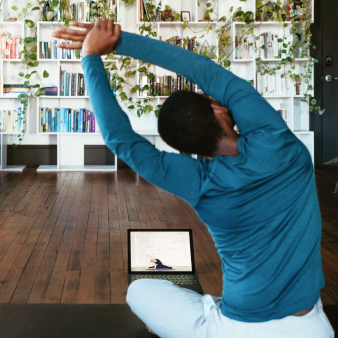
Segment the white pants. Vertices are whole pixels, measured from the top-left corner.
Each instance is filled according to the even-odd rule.
[[[320,299],[312,311],[303,316],[288,316],[281,319],[257,323],[246,323],[227,318],[221,312],[221,298],[208,295],[202,296],[196,292],[179,287],[168,281],[147,279],[142,279],[133,282],[128,289],[127,302],[136,315],[161,338],[191,338],[195,337],[218,338],[334,338],[334,332],[322,308],[322,304]]]

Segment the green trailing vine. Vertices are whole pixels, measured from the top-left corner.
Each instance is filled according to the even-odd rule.
[[[208,20],[202,29],[195,31],[188,21],[184,21],[182,26],[183,30],[188,29],[195,35],[192,39],[201,39],[213,29],[217,38],[217,45],[202,46],[197,41],[193,52],[197,53],[199,47],[201,53],[213,59],[224,68],[231,70],[231,56],[236,49],[235,42],[231,40],[231,31],[235,22],[243,23],[237,43],[240,47],[246,37],[252,36],[254,42],[250,44],[255,50],[256,56],[259,47],[255,42],[260,38],[254,34],[256,28],[261,24],[258,20],[265,12],[272,21],[276,21],[285,26],[290,25],[290,33],[293,38],[292,42],[279,38],[279,42],[283,43],[283,58],[277,62],[277,66],[270,67],[269,62],[257,57],[256,62],[262,72],[272,74],[286,64],[290,64],[289,75],[294,81],[300,78],[307,84],[306,91],[301,101],[309,104],[309,111],[315,111],[320,115],[325,111],[316,105],[316,101],[310,94],[313,89],[311,83],[312,69],[317,60],[308,56],[310,48],[316,48],[310,42],[311,34],[310,27],[311,21],[310,0],[303,0],[302,8],[295,14],[293,10],[293,0],[285,0],[287,5],[291,8],[290,12],[285,11],[280,0],[276,2],[260,0],[256,0],[256,13],[250,11],[244,12],[240,6],[235,10],[231,6],[229,19],[219,14],[218,0],[207,0],[204,19]],[[73,18],[69,0],[56,0],[50,1],[50,10],[44,14],[43,7],[46,1],[39,1],[39,6],[34,7],[31,1],[26,1],[18,17],[33,32],[32,36],[24,37],[20,42],[23,47],[22,52],[23,56],[22,63],[27,66],[27,72],[18,74],[25,79],[24,85],[31,86],[28,93],[19,95],[23,108],[23,114],[26,114],[28,106],[33,98],[41,96],[44,90],[41,86],[41,78],[48,78],[49,74],[46,70],[40,75],[36,69],[39,64],[37,57],[37,31],[36,24],[31,20],[25,19],[28,11],[40,11],[40,20],[45,21],[53,20],[55,10],[59,11],[59,22],[52,21],[53,24],[62,23],[67,27]],[[160,96],[160,92],[155,92],[153,96],[148,96],[141,99],[134,99],[132,94],[149,89],[148,84],[140,88],[139,84],[134,84],[137,73],[146,75],[150,79],[155,75],[149,70],[152,65],[127,57],[123,57],[118,68],[115,60],[115,56],[112,52],[105,59],[105,72],[114,74],[111,87],[116,80],[116,94],[127,109],[133,114],[140,116],[153,112],[157,117],[161,106],[152,101],[152,97]],[[148,0],[145,6],[148,14],[142,17],[143,24],[139,26],[139,33],[148,37],[157,38],[157,28],[156,16],[161,9],[161,2],[156,7],[153,0]],[[116,14],[112,12],[109,1],[97,0],[95,9],[91,9],[90,22],[95,21],[97,17],[116,20]],[[304,62],[302,72],[296,73],[294,52],[301,47],[301,58],[308,58],[308,61]],[[177,31],[174,22],[180,19],[179,13],[169,6],[165,6],[165,11],[170,11],[173,22],[172,27]],[[120,0],[131,6],[135,5],[135,0]],[[24,137],[26,127],[19,136],[20,145]],[[183,42],[186,46],[190,40],[183,38]],[[19,11],[18,6],[13,6],[13,10]],[[297,37],[296,32],[301,36],[300,41]],[[75,56],[80,57],[80,49]],[[218,49],[218,58],[214,51]],[[173,37],[169,37],[168,42],[172,41]]]

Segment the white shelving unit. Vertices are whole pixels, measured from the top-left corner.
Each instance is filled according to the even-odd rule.
[[[105,145],[100,133],[40,133],[39,116],[39,108],[46,107],[70,108],[74,109],[85,108],[92,110],[88,96],[41,96],[35,100],[34,110],[30,109],[27,120],[30,126],[30,132],[45,140],[47,135],[50,144],[57,144],[57,164],[53,166],[40,166],[37,171],[117,171],[117,159],[115,155],[115,166],[84,166],[84,145]],[[207,33],[198,33],[209,23],[200,21],[206,9],[207,0],[161,0],[162,9],[169,4],[176,12],[189,11],[191,20],[189,25],[193,31],[183,28],[184,23],[180,21],[170,22],[156,22],[151,24],[156,30],[158,40],[161,36],[163,41],[173,36],[178,36],[182,38],[197,36],[197,40],[202,46],[205,40],[211,45],[218,45],[216,32],[218,23],[215,19],[211,25],[212,29]],[[301,102],[302,96],[296,95],[288,96],[270,96],[265,98],[276,110],[280,109],[280,103],[288,106],[288,126],[294,133],[306,146],[314,160],[314,134],[309,129],[309,119],[308,104]],[[140,118],[130,113],[125,109],[134,130],[146,138],[159,149],[168,151],[177,152],[164,143],[157,132],[157,120],[153,113],[145,115]],[[50,75],[47,81],[58,88],[58,94],[60,94],[60,67],[69,71],[83,73],[80,60],[71,60],[39,59],[40,63],[38,69],[41,74],[44,69],[48,71]],[[139,1],[135,1],[134,6],[127,6],[124,2],[117,0],[118,21],[123,30],[139,33],[139,27],[145,23],[139,21]],[[259,69],[254,57],[250,59],[235,59],[231,56],[231,72],[246,80],[253,79],[256,88],[256,75]],[[11,69],[13,74],[18,74],[23,66],[20,60],[0,60],[1,83],[22,83],[22,78],[14,77],[12,82],[8,82],[11,78]],[[239,0],[223,1],[219,0],[218,17],[225,16],[230,17],[229,9],[232,5],[234,10],[239,7],[244,11],[251,11],[255,14],[255,0],[248,0],[244,2]],[[284,27],[284,23],[270,22],[256,23],[254,30],[255,35],[270,31],[283,37],[290,26]],[[51,34],[58,22],[38,22],[38,57],[40,57],[40,41],[53,41]],[[1,133],[1,170],[14,170],[6,165],[7,159],[7,142],[13,134]],[[0,90],[0,109],[17,109],[16,105],[20,104],[20,100],[15,98],[3,98],[2,85]],[[15,32],[19,29],[24,34],[23,22],[10,23],[6,22],[0,22],[0,28]],[[240,21],[232,24],[230,33],[231,41],[235,41],[235,35],[239,35],[243,25]],[[152,65],[149,70],[157,76],[174,75],[173,73],[160,67]],[[167,97],[162,95],[155,97],[150,97],[155,104],[163,104]],[[299,70],[308,59],[295,59],[295,67]],[[131,81],[133,85],[139,84],[139,72]],[[135,99],[145,99],[137,93],[130,95]],[[266,60],[272,65],[281,60],[275,59]],[[121,61],[112,61],[108,62],[116,62],[117,68],[120,69]],[[22,170],[25,166],[19,166],[16,170]],[[216,47],[214,52],[218,58],[218,51]],[[285,65],[283,70],[287,71],[289,66]],[[160,0],[156,0],[154,4],[157,6]],[[79,2],[82,0],[74,0],[71,2]],[[5,12],[4,19],[9,16]],[[136,12],[135,16],[130,15]],[[204,34],[203,38],[199,37]]]

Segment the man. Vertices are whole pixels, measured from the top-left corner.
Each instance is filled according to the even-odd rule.
[[[121,27],[108,20],[98,20],[94,26],[73,22],[73,26],[87,28],[83,31],[61,28],[55,33],[55,37],[77,41],[71,48],[83,48],[83,67],[90,100],[104,139],[108,147],[145,179],[185,199],[195,210],[208,227],[221,257],[224,283],[222,298],[203,296],[178,287],[167,281],[143,279],[132,283],[128,290],[127,301],[131,308],[153,332],[162,337],[193,337],[326,338],[333,337],[333,331],[322,309],[319,290],[324,286],[320,252],[321,220],[311,159],[308,151],[286,126],[279,114],[261,96],[251,85],[204,57],[162,42],[121,31]],[[161,137],[171,146],[183,152],[214,156],[212,161],[196,160],[183,155],[161,152],[132,130],[128,118],[119,106],[111,91],[100,55],[110,53],[115,46],[116,53],[133,57],[179,73],[200,86],[212,99],[195,93],[180,91],[171,95],[160,110],[158,128]],[[239,128],[240,136],[233,130],[235,122]],[[70,48],[69,44],[59,47]]]

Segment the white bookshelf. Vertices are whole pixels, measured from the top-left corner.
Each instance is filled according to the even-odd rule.
[[[39,73],[46,69],[50,75],[46,82],[58,87],[58,96],[44,96],[34,99],[35,103],[30,105],[27,121],[30,132],[26,134],[24,142],[30,145],[33,139],[35,144],[41,140],[41,144],[57,144],[57,164],[53,166],[40,166],[37,171],[117,171],[117,159],[115,155],[115,165],[95,166],[84,166],[84,146],[89,145],[105,145],[100,133],[84,133],[40,132],[40,107],[70,108],[74,109],[85,108],[92,110],[88,96],[60,96],[60,68],[70,71],[83,73],[80,60],[58,59],[40,59],[40,41],[53,41],[51,34],[58,22],[41,22],[37,22]],[[178,12],[189,11],[191,20],[189,25],[193,31],[188,28],[184,29],[182,21],[146,23],[151,24],[157,33],[156,40],[161,36],[163,41],[173,36],[178,36],[182,38],[197,36],[197,40],[202,45],[205,40],[211,45],[218,45],[216,32],[219,23],[215,19],[211,24],[212,29],[207,33],[195,33],[206,28],[207,22],[200,22],[206,9],[206,0],[161,0],[162,10],[167,4]],[[314,134],[309,129],[309,119],[308,104],[301,102],[302,96],[296,95],[288,96],[270,96],[264,97],[275,109],[279,109],[281,103],[288,106],[288,126],[291,130],[306,146],[314,160]],[[127,111],[122,103],[121,107],[127,112],[133,129],[147,139],[159,149],[174,152],[178,152],[164,143],[157,131],[157,119],[153,112],[140,118]],[[20,104],[20,99],[3,97],[3,83],[22,83],[22,78],[17,76],[23,66],[20,60],[0,60],[1,79],[0,100],[1,109],[16,109],[16,105]],[[117,0],[118,23],[122,25],[122,29],[139,34],[139,27],[145,23],[139,21],[139,1],[135,1],[134,6],[127,6],[124,2]],[[235,59],[231,56],[231,72],[246,80],[253,79],[256,89],[256,75],[258,68],[254,56],[250,59]],[[238,0],[219,1],[218,16],[230,17],[229,9],[232,5],[235,11],[239,6],[245,11],[251,11],[255,14],[255,0],[249,0],[245,2]],[[270,31],[282,37],[289,28],[290,22],[284,28],[284,23],[270,22],[255,23],[254,34],[258,35],[264,32]],[[12,143],[13,134],[1,133],[1,170],[14,170],[7,166],[7,143]],[[24,33],[23,22],[0,22],[0,29]],[[158,76],[175,74],[160,67],[152,65],[148,70]],[[242,29],[243,23],[237,22],[232,24],[230,34],[232,42],[235,38]],[[163,104],[167,97],[163,96],[149,97],[155,105]],[[299,70],[307,59],[295,59],[295,65]],[[140,75],[138,71],[136,77],[130,80],[132,85],[139,84]],[[131,95],[135,101],[145,99],[137,93]],[[273,65],[279,61],[278,59],[269,59],[269,66]],[[14,70],[13,82],[8,82],[11,70]],[[108,60],[107,62],[115,62],[119,70],[122,62]],[[6,11],[11,10],[5,6],[4,19],[8,18]],[[218,48],[213,51],[218,58]],[[283,70],[287,71],[289,66],[285,65]],[[17,170],[22,170],[25,166],[19,166]],[[156,7],[160,1],[156,0]],[[129,91],[125,88],[126,92],[129,96]],[[81,0],[72,0],[73,3]],[[204,34],[203,38],[198,37]]]

